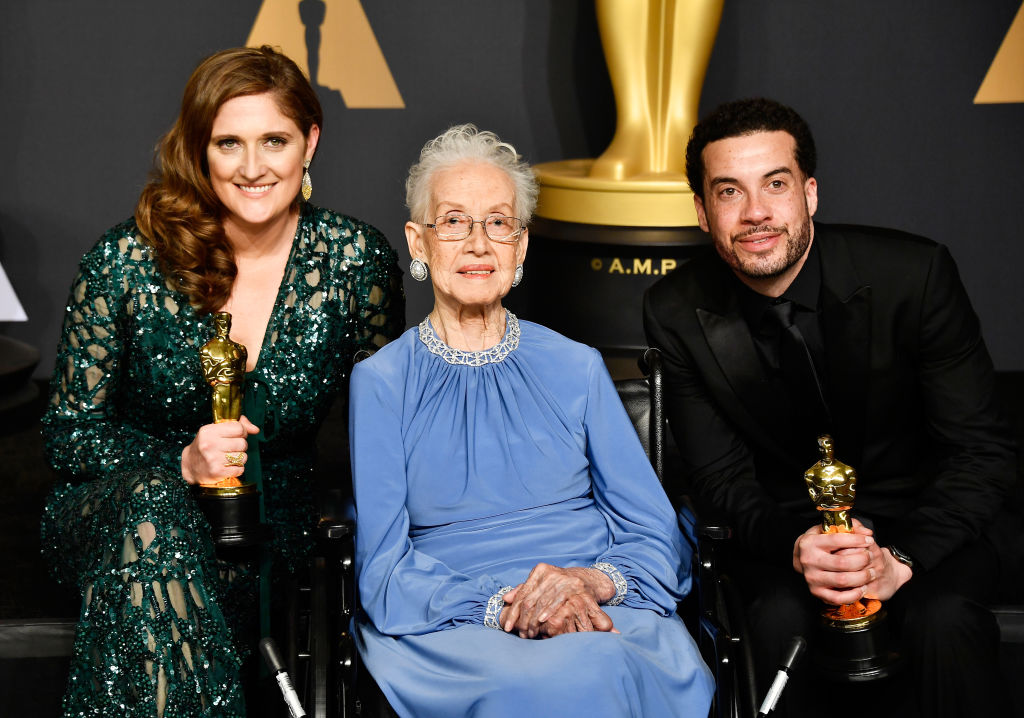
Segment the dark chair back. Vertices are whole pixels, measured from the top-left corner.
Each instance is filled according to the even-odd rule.
[[[646,374],[642,377],[618,380],[615,385],[621,400],[636,430],[645,451],[660,481],[664,479],[665,420],[663,411],[661,354],[657,348],[648,348],[639,361],[641,370]]]
[[[676,496],[682,502],[679,514],[684,535],[693,548],[694,591],[680,605],[680,614],[697,641],[703,656],[716,677],[716,693],[710,716],[725,718],[754,715],[756,711],[753,668],[748,641],[741,638],[746,632],[737,592],[726,576],[719,575],[716,557],[717,547],[732,534],[728,526],[708,525],[699,521],[687,496]],[[616,388],[659,480],[665,481],[665,459],[668,455],[666,417],[664,411],[662,357],[658,348],[648,348],[639,362],[644,377],[615,381]]]

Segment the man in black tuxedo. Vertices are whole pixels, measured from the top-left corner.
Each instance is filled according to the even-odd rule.
[[[997,624],[987,608],[1008,566],[999,530],[1013,522],[1001,512],[1016,482],[1015,446],[997,407],[992,364],[954,262],[944,246],[905,233],[849,226],[827,226],[811,221],[817,206],[816,153],[809,127],[792,109],[768,100],[742,100],[721,106],[695,128],[687,149],[687,171],[701,228],[710,234],[715,247],[654,284],[644,298],[644,321],[649,343],[664,350],[667,412],[697,506],[724,516],[735,529],[734,573],[748,609],[761,690],[765,689],[787,637],[798,632],[810,637],[822,602],[845,604],[864,597],[883,599],[909,665],[920,715],[1003,715],[1005,696],[999,684]],[[802,475],[818,458],[816,437],[831,433],[837,458],[855,467],[859,476],[853,534],[823,534]],[[789,714],[822,713],[824,695],[838,695],[834,687],[817,694],[806,666],[803,683],[786,689]]]

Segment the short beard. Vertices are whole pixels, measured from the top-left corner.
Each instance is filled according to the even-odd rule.
[[[752,279],[773,279],[783,274],[800,261],[810,245],[811,239],[810,221],[809,216],[801,224],[797,225],[791,234],[785,226],[777,227],[766,225],[757,227],[732,238],[728,247],[716,242],[716,248],[720,256],[735,272]],[[735,242],[744,237],[761,232],[782,233],[786,235],[785,255],[780,259],[768,258],[742,262],[734,247]]]

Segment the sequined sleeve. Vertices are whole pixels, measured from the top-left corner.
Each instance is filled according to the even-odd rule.
[[[146,266],[152,267],[144,250],[132,236],[126,224],[109,231],[83,258],[70,290],[50,388],[51,399],[42,421],[46,457],[51,467],[65,476],[79,481],[93,479],[138,463],[164,467],[176,474],[180,472],[181,444],[142,431],[123,421],[114,409],[116,396],[123,378],[120,370],[124,337],[131,308],[132,289],[147,276]]]
[[[358,223],[363,259],[362,270],[359,275],[360,286],[350,286],[351,294],[359,304],[356,314],[357,332],[356,343],[360,349],[376,350],[399,336],[405,328],[405,300],[402,282],[402,272],[398,266],[396,253],[381,233],[375,228],[364,223]]]

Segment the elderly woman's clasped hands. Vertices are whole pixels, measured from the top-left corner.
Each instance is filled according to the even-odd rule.
[[[526,581],[505,594],[503,598],[506,604],[500,616],[500,623],[506,632],[516,631],[523,638],[548,638],[567,633],[597,631],[618,633],[611,619],[600,606],[615,596],[615,584],[605,573],[592,568],[576,567],[563,568],[540,562],[530,573]]]

